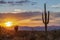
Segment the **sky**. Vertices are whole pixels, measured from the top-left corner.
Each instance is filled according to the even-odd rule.
[[[28,1],[24,0],[3,0],[3,1],[7,3],[1,3],[0,4],[0,12],[9,12],[22,11],[43,11],[43,9],[44,7],[43,8],[45,2],[47,5],[47,10],[55,12],[60,12],[60,0],[26,0]],[[14,3],[8,3],[9,2],[14,2]],[[19,2],[20,1],[20,3],[16,3],[15,2]]]
[[[57,25],[55,26],[60,25],[60,0],[3,0],[3,2],[0,2],[0,20],[1,24],[2,24],[7,21],[12,21],[14,25],[15,23],[17,26],[17,24],[21,26],[43,26],[44,25],[42,21],[42,15],[41,17],[42,14],[40,13],[44,11],[44,3],[46,3],[47,7],[47,11],[50,11],[51,12],[50,17],[50,21],[49,25],[51,26],[52,24],[52,26]],[[2,14],[1,15],[1,13],[2,13]]]

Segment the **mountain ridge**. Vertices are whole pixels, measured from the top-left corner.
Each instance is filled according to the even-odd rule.
[[[44,31],[45,29],[45,27],[41,26],[36,27],[38,26],[34,27],[32,27],[24,26],[22,27],[22,26],[17,29],[22,30],[33,31],[31,30],[36,31]],[[52,30],[56,30],[60,29],[60,26],[48,26],[48,31]]]

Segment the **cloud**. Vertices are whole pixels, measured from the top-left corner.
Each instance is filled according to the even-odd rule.
[[[18,13],[27,12],[27,10],[15,9],[11,10],[13,11],[10,11],[6,12],[8,11],[2,12],[0,12],[1,13],[15,13],[13,14]]]
[[[26,12],[26,10],[14,9],[15,10],[11,13],[17,13]]]
[[[17,5],[21,5],[28,4],[31,3],[29,4],[34,5],[38,2],[33,2],[29,0],[12,0],[14,1],[10,0],[12,1],[6,0],[1,0],[0,3],[1,4],[6,4]]]
[[[60,25],[60,12],[54,12],[56,13],[52,13],[51,16],[52,20],[50,20],[50,25]]]
[[[39,18],[35,18],[37,19],[32,19],[32,21],[40,21],[42,19]]]
[[[0,14],[3,18],[8,17],[8,16],[13,18],[13,17],[17,19],[28,19],[36,16],[40,16],[42,14],[39,12],[21,12],[17,13],[13,14],[15,13],[9,13],[5,14],[7,13],[2,13]]]
[[[60,4],[57,4],[55,5],[50,6],[53,8],[60,8]]]
[[[14,13],[16,14],[12,13],[10,13],[4,14],[6,13],[0,14],[0,21],[2,21],[6,19],[7,18],[8,19],[17,21],[19,24],[24,25],[22,24],[27,25],[33,25],[38,26],[39,25],[43,25],[42,18],[42,14],[39,12],[20,12],[21,10],[16,9],[21,13]],[[59,17],[60,13],[50,13],[50,20],[49,25],[52,26],[50,25],[55,25],[60,24],[60,15]]]
[[[31,2],[29,0],[20,0],[20,1],[15,1],[16,2],[10,3],[10,4],[12,4],[12,5],[24,5],[24,4],[27,4]],[[9,3],[8,4],[9,4]]]
[[[55,17],[60,17],[60,12],[56,13],[55,12]]]
[[[25,26],[29,25],[28,26],[30,25],[33,26],[31,25],[35,26],[39,26],[41,22],[42,21],[38,21],[38,17],[39,18],[41,19],[41,15],[40,17],[41,13],[39,12],[22,12],[20,13],[14,13],[16,14],[12,13],[4,13],[2,14],[1,12],[0,17],[1,15],[0,20],[2,22],[3,22],[7,20],[15,20],[12,22],[16,22],[20,24],[21,25],[27,25]],[[35,21],[33,21],[34,18]]]
[[[41,13],[40,15],[36,16],[31,18],[31,21],[41,21],[42,19]]]
[[[31,2],[28,0],[19,0],[21,1],[16,1],[16,3],[22,3]]]

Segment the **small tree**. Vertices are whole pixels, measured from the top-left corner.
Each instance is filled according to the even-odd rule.
[[[14,36],[17,37],[18,37],[18,26],[15,26],[14,29],[15,33]]]
[[[18,26],[15,26],[14,28],[15,32],[18,32]]]

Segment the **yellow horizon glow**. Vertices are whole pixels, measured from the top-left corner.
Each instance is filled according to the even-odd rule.
[[[12,26],[12,22],[8,21],[9,22],[5,22],[5,26],[7,27],[11,27]]]

